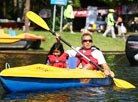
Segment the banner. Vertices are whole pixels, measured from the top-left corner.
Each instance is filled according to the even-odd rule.
[[[75,9],[74,12],[74,16],[77,17],[87,17],[88,15],[88,13],[87,8],[78,8],[80,9]]]
[[[77,17],[87,17],[88,16],[88,12],[90,12],[91,8],[90,10],[86,8],[78,8],[74,10],[74,16]],[[95,9],[99,11],[97,12],[102,14],[100,15],[107,15],[108,11],[108,9]]]

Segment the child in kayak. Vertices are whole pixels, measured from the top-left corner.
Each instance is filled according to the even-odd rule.
[[[62,43],[61,44],[58,40],[58,42],[55,42],[50,50],[46,59],[46,62],[45,63],[49,65],[62,68],[66,68],[67,66],[66,62],[68,57],[68,54],[66,53],[64,53],[64,49]]]

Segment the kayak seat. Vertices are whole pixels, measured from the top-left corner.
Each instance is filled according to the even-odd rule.
[[[69,57],[67,61],[68,67],[73,69],[76,68],[77,60],[79,60],[75,57]]]
[[[16,32],[14,30],[10,29],[9,32],[10,36],[16,36]]]

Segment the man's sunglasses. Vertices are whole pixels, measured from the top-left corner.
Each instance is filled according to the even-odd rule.
[[[92,42],[92,40],[82,40],[82,42]]]

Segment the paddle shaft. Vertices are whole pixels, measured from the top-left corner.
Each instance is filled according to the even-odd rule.
[[[104,72],[103,68],[102,68],[96,64],[92,61],[86,56],[79,51],[77,50],[72,46],[70,46],[72,45],[63,39],[64,38],[59,37],[59,39],[71,48],[78,53],[92,64],[96,67],[103,72]],[[55,37],[56,35],[56,33],[50,30],[49,30]]]

